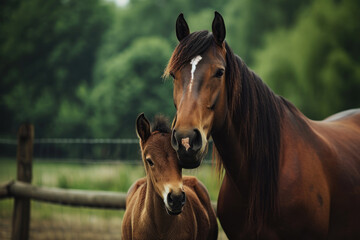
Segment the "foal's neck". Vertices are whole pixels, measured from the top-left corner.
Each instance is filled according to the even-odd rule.
[[[156,192],[151,180],[149,176],[147,178],[147,185],[144,210],[147,213],[143,215],[146,219],[146,221],[151,229],[152,228],[156,235],[161,236],[168,234],[172,230],[171,225],[177,220],[178,216],[170,216],[166,211],[163,199]]]

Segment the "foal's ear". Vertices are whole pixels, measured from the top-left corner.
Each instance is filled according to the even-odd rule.
[[[150,136],[151,135],[150,128],[150,124],[148,120],[146,118],[144,114],[145,113],[141,113],[137,118],[136,123],[136,130],[138,137],[142,140],[140,141],[146,142],[146,141]]]
[[[187,22],[185,21],[183,13],[181,13],[178,17],[176,21],[176,35],[178,40],[180,41],[191,33],[190,32]]]
[[[215,10],[215,15],[214,19],[212,23],[212,30],[215,42],[221,47],[225,39],[226,33],[226,31],[224,21],[222,16],[216,11]]]

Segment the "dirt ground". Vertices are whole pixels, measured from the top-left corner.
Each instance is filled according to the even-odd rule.
[[[111,220],[105,224],[96,220],[91,220],[84,222],[80,223],[80,222],[67,219],[66,221],[65,219],[60,221],[56,220],[51,220],[31,221],[30,228],[30,240],[112,240],[121,239],[121,222]],[[0,218],[0,240],[11,240],[11,219]],[[218,239],[227,239],[223,232],[219,232],[219,236]]]
[[[74,221],[62,220],[64,221],[45,220],[40,221],[31,221],[30,226],[30,239],[33,240],[101,240],[110,240],[121,239],[121,221],[117,222],[111,221],[107,224],[100,224],[96,221],[91,222],[81,223]],[[11,219],[0,219],[0,239],[5,240],[11,240]]]

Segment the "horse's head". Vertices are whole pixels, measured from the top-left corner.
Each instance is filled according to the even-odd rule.
[[[212,33],[205,31],[190,33],[188,26],[182,14],[179,15],[176,24],[176,32],[179,43],[174,52],[165,71],[164,75],[171,75],[174,80],[174,88],[173,97],[175,106],[177,110],[176,117],[173,123],[173,128],[171,142],[173,147],[177,152],[181,166],[185,168],[194,168],[199,166],[207,151],[208,140],[214,129],[221,129],[226,117],[228,101],[227,100],[226,79],[225,75],[227,74],[226,58],[225,27],[223,19],[219,13],[215,12],[215,17],[212,24]]]
[[[185,203],[185,193],[183,190],[183,186],[181,169],[178,163],[176,152],[175,152],[170,143],[171,129],[164,118],[158,118],[155,122],[153,130],[151,131],[150,123],[145,117],[143,113],[137,118],[136,127],[137,134],[140,140],[140,145],[142,154],[142,158],[145,166],[147,177],[158,195],[163,199],[167,213],[174,215],[180,214]]]

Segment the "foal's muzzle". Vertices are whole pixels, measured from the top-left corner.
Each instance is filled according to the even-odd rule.
[[[195,128],[191,130],[186,131],[182,131],[174,129],[172,132],[171,142],[172,146],[177,153],[179,159],[179,163],[181,167],[189,169],[195,168],[199,166],[201,162],[202,158],[204,154],[201,152],[203,148],[203,143],[201,134],[199,130]]]
[[[168,193],[167,197],[167,201],[169,208],[166,208],[167,212],[171,215],[177,215],[181,213],[182,211],[182,209],[186,201],[186,197],[185,192],[181,191],[179,194],[175,194],[172,192]]]

